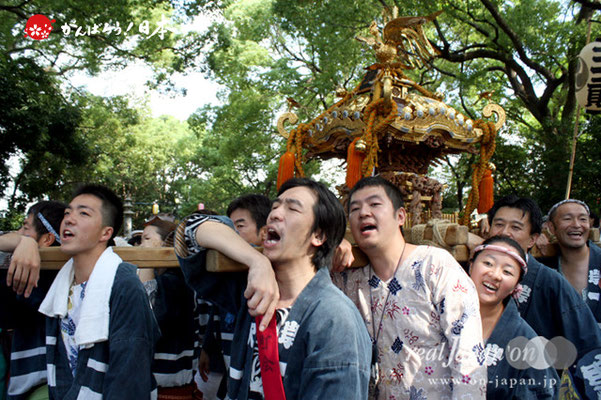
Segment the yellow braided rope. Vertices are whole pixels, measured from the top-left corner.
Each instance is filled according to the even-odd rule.
[[[397,116],[398,107],[395,101],[390,101],[390,110],[385,110],[386,106],[385,99],[381,98],[374,101],[367,106],[364,111],[364,115],[369,116],[363,138],[366,144],[367,155],[363,162],[361,171],[363,177],[369,176],[375,165],[377,168],[377,154],[379,150],[378,139],[378,134],[382,132]],[[374,124],[378,115],[385,115],[376,125],[374,129]]]
[[[384,98],[380,98],[367,105],[364,111],[364,116],[367,116],[367,127],[363,134],[363,138],[366,143],[367,154],[362,166],[362,176],[365,177],[370,175],[374,167],[377,166],[377,154],[379,150],[378,141],[378,134],[386,128],[397,116],[398,107],[395,101],[390,101],[390,107],[386,107]],[[302,145],[306,140],[307,132],[312,129],[315,129],[315,125],[327,114],[354,96],[361,84],[359,84],[352,91],[348,93],[337,102],[307,124],[300,124],[290,132],[287,142],[287,151],[291,151],[293,144],[295,147],[295,169],[300,176],[304,176],[303,166],[305,157],[302,151]],[[393,68],[390,71],[393,76],[399,78],[407,78],[401,69]],[[432,96],[430,92],[416,85],[415,87],[423,94]],[[385,115],[377,124],[374,129],[377,117]]]
[[[296,154],[295,155],[295,165],[300,177],[305,177],[304,170],[302,166],[302,165],[304,161],[304,155],[302,151],[302,145],[304,137],[304,135],[302,134],[296,134],[295,137]]]

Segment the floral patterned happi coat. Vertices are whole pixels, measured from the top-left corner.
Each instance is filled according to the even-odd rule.
[[[376,400],[423,399],[485,399],[487,376],[482,341],[482,331],[478,297],[473,282],[457,262],[447,251],[429,246],[418,246],[403,262],[389,281],[381,281],[370,266],[332,274],[334,283],[353,301],[360,311],[373,341],[377,340],[380,382],[378,386],[379,393]]]

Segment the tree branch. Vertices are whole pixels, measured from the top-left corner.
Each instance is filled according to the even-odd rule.
[[[6,11],[14,14],[18,16],[22,19],[28,20],[27,19],[29,18],[21,8],[27,2],[25,2],[20,5],[16,6],[12,6],[0,5],[0,11]]]
[[[548,115],[548,109],[540,110],[538,100],[532,87],[528,92],[518,78],[519,73],[508,65],[506,65],[505,73],[512,88],[515,93],[523,102],[526,107],[539,122],[543,123],[544,117]]]
[[[535,131],[536,129],[535,127],[523,118],[523,113],[521,112],[514,112],[510,109],[506,109],[507,117],[508,115],[508,120],[514,120],[524,125],[532,131]]]
[[[447,76],[448,76],[455,79],[457,78],[457,75],[450,72],[444,70],[434,65],[433,66],[434,70],[435,70],[441,74]]]
[[[457,19],[473,28],[482,35],[486,37],[490,37],[490,33],[480,26],[473,21],[477,20],[474,15],[470,12],[466,10],[465,12],[467,13],[469,18],[465,18],[459,15],[455,15]],[[461,13],[465,11],[459,7],[452,2],[451,1],[450,6]]]
[[[447,49],[450,48],[449,42],[447,40],[436,18],[433,22],[438,35],[438,36],[443,43],[443,48]]]
[[[528,74],[518,62],[508,55],[501,52],[488,49],[479,49],[463,53],[456,52],[452,52],[447,48],[441,48],[434,43],[432,44],[440,53],[440,57],[451,62],[460,63],[467,61],[481,58],[497,60],[504,64],[505,67],[504,72],[517,96],[521,98],[528,109],[541,123],[544,118],[548,114],[548,110],[540,108],[540,103]]]
[[[522,44],[517,35],[509,26],[506,21],[502,18],[497,9],[489,0],[480,0],[493,17],[499,26],[512,42],[520,58],[526,65],[544,76],[547,80],[551,80],[554,78],[552,72],[548,70],[539,64],[531,60],[528,56]]]
[[[467,115],[473,120],[475,120],[476,119],[465,103],[465,101],[463,93],[463,85],[459,85],[459,95],[462,107]],[[461,73],[464,74],[464,69],[465,65],[463,62],[461,65]]]
[[[390,7],[388,5],[385,1],[386,0],[378,0],[379,3],[386,9],[390,9]]]
[[[321,73],[322,72],[313,61],[310,61],[303,58],[294,53],[288,48],[284,42],[285,41],[280,41],[278,44],[282,47],[287,54],[294,60],[300,62],[304,64],[313,72]]]
[[[511,181],[506,175],[503,169],[498,169],[497,170],[502,177],[507,183],[510,187],[512,189],[513,193],[517,194],[519,193],[514,186]]]
[[[601,10],[601,3],[598,2],[594,0],[571,0],[573,1],[582,5],[582,6],[597,10]]]
[[[568,65],[568,72],[567,76],[562,74],[562,81],[558,83],[555,87],[560,86],[558,85],[567,81],[568,90],[566,95],[566,99],[562,113],[562,121],[566,121],[570,120],[576,108],[576,76],[578,60],[572,56]],[[546,91],[545,89],[545,95],[550,86],[549,84]],[[550,98],[550,94],[548,97]]]

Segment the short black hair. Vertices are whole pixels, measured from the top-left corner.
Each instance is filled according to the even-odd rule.
[[[493,206],[488,212],[488,220],[491,225],[495,215],[500,208],[504,207],[515,208],[522,211],[522,216],[526,215],[528,212],[530,225],[530,234],[540,234],[542,230],[542,213],[539,207],[535,201],[526,197],[519,197],[513,194],[504,197],[496,201]]]
[[[307,178],[292,178],[285,182],[280,188],[278,192],[278,196],[286,191],[295,187],[306,187],[316,193],[317,199],[313,207],[314,221],[311,234],[318,231],[325,235],[325,240],[323,244],[317,248],[312,260],[313,265],[317,269],[323,267],[330,267],[335,250],[341,242],[344,236],[346,228],[346,220],[344,210],[340,202],[332,192],[323,184]]]
[[[60,226],[63,219],[65,210],[67,205],[61,202],[55,201],[40,201],[29,208],[26,215],[32,215],[33,227],[38,237],[46,233],[53,233],[55,239],[51,246],[60,246],[58,235],[60,235]],[[39,218],[38,214],[41,214],[54,230],[54,232],[50,232]]]
[[[372,176],[363,178],[357,182],[355,186],[351,189],[348,196],[347,213],[350,212],[350,205],[353,194],[357,191],[366,187],[382,187],[388,197],[391,201],[395,211],[404,206],[404,203],[400,189],[389,181],[379,176]]]
[[[227,216],[230,217],[233,212],[238,209],[243,209],[248,210],[256,225],[258,232],[266,223],[267,218],[271,209],[271,202],[269,198],[263,195],[255,194],[247,194],[239,197],[233,200],[229,205],[227,209]]]
[[[112,190],[105,186],[96,184],[87,184],[77,188],[73,194],[73,198],[86,194],[94,196],[98,198],[102,201],[102,218],[104,226],[108,226],[113,228],[113,233],[107,245],[110,246],[114,245],[114,238],[120,230],[123,222],[123,204],[121,200]]]

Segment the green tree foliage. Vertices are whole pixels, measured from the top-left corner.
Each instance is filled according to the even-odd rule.
[[[3,167],[2,176],[6,177],[6,161],[18,150],[27,153],[29,143],[34,143],[37,137],[52,124],[53,114],[57,121],[65,121],[66,125],[59,135],[53,134],[56,144],[66,140],[64,152],[58,147],[49,150],[59,158],[72,159],[77,165],[77,156],[69,153],[85,154],[71,143],[75,116],[76,110],[69,111],[58,85],[64,84],[70,72],[80,70],[94,75],[107,68],[121,68],[133,61],[141,61],[153,67],[155,74],[154,84],[167,81],[171,73],[190,67],[201,46],[196,33],[173,33],[168,30],[151,35],[160,25],[164,17],[169,22],[164,28],[169,29],[179,22],[187,21],[185,16],[177,17],[169,1],[131,0],[118,0],[107,2],[94,2],[54,0],[46,1],[19,1],[9,0],[0,5],[0,62],[3,84],[0,88],[4,118],[0,123],[0,141],[3,145],[0,151],[0,163]],[[35,14],[42,14],[56,21],[48,38],[44,40],[35,40],[23,34],[27,20]],[[27,114],[37,116],[36,121],[18,122],[20,117]],[[77,33],[77,27],[81,28],[82,35]],[[168,88],[172,87],[167,83],[161,87]],[[148,32],[143,34],[145,25]]]
[[[572,2],[544,0],[508,2],[497,0],[434,1],[430,2],[384,0],[368,2],[341,1],[295,2],[272,0],[242,0],[218,3],[222,18],[209,32],[206,39],[211,45],[206,61],[209,73],[228,88],[222,97],[225,109],[230,107],[229,94],[259,88],[277,105],[270,118],[286,108],[285,97],[293,98],[301,106],[295,110],[305,122],[336,101],[332,94],[336,88],[352,89],[363,74],[362,68],[376,62],[371,52],[352,39],[358,34],[364,34],[373,19],[383,26],[382,9],[397,6],[401,15],[427,15],[438,10],[445,12],[426,28],[433,45],[440,53],[429,71],[408,71],[416,82],[446,94],[445,101],[473,119],[480,118],[485,101],[479,99],[482,92],[491,91],[493,99],[507,110],[508,121],[498,140],[497,155],[492,159],[496,166],[497,196],[512,192],[535,197],[544,209],[564,195],[571,137],[575,117],[574,78],[577,54],[585,41],[586,20],[591,14],[591,9]],[[443,175],[450,178],[446,199],[455,198],[454,204],[460,207],[471,185],[471,166],[475,160],[472,155],[449,158],[449,170]],[[593,25],[593,38],[599,29]],[[591,180],[583,176],[582,185]],[[576,173],[587,174],[586,169]]]
[[[73,94],[68,84],[70,73],[83,70],[91,75],[106,69],[119,69],[134,61],[140,61],[152,67],[156,74],[151,85],[169,90],[173,88],[169,81],[171,74],[192,67],[202,45],[196,32],[169,31],[191,20],[184,12],[176,12],[170,1],[120,0],[105,2],[94,2],[54,0],[46,1],[18,1],[8,0],[0,4],[0,154],[0,185],[10,213],[21,214],[26,203],[51,195],[57,195],[59,185],[69,186],[73,179],[88,180],[102,177],[110,183],[106,173],[115,163],[119,169],[119,159],[109,160],[112,156],[128,159],[130,155],[123,152],[105,151],[110,141],[90,140],[89,133],[91,115],[82,116],[93,101]],[[35,14],[42,14],[54,20],[53,30],[47,39],[38,41],[24,35],[26,21]],[[132,126],[131,115],[115,114],[109,125],[124,127]],[[114,144],[126,144],[122,149],[132,149],[135,141],[115,135],[123,131],[117,130],[111,132]],[[121,170],[120,184],[124,189],[137,191],[136,184],[129,182],[126,168]],[[9,159],[12,164],[18,161],[20,172],[15,176],[9,176]],[[155,31],[164,19],[168,21],[164,30]],[[115,99],[109,99],[105,105],[110,110]]]
[[[564,195],[575,112],[574,81],[577,54],[585,42],[586,21],[592,14],[592,5],[560,0],[503,1],[499,0],[435,0],[428,2],[414,0],[342,1],[229,0],[225,1],[198,0],[182,3],[119,0],[106,5],[55,0],[47,3],[30,2],[0,6],[0,15],[9,16],[0,25],[0,40],[5,44],[7,65],[24,57],[35,60],[42,83],[43,72],[61,77],[72,68],[82,68],[96,74],[103,66],[119,66],[137,58],[152,64],[158,72],[156,84],[168,78],[171,72],[197,66],[221,85],[220,104],[201,108],[189,118],[187,128],[167,119],[151,119],[142,111],[129,110],[119,99],[101,99],[85,96],[68,100],[81,112],[72,141],[84,140],[87,150],[78,152],[94,162],[89,176],[70,171],[48,182],[67,184],[87,178],[104,180],[124,193],[169,203],[182,199],[182,210],[192,210],[199,201],[221,212],[233,197],[250,191],[273,195],[278,159],[285,141],[274,130],[278,115],[291,107],[305,123],[336,101],[335,89],[351,90],[360,80],[366,67],[376,62],[372,51],[353,39],[357,35],[366,35],[373,19],[383,28],[382,8],[398,7],[400,15],[427,15],[438,10],[444,11],[433,24],[426,25],[427,35],[440,54],[429,70],[408,71],[411,78],[429,89],[446,93],[445,101],[472,119],[478,119],[485,102],[479,94],[493,91],[492,100],[505,108],[509,120],[500,136],[495,157],[497,196],[513,192],[533,196],[544,210]],[[122,26],[148,19],[153,26],[164,14],[177,23],[188,21],[200,13],[211,12],[214,22],[205,33],[169,34],[165,37],[131,42],[120,36],[64,37],[57,31],[50,40],[37,43],[14,33],[30,14],[43,13],[57,19],[56,28],[64,20],[76,20],[80,25],[108,19],[120,21]],[[579,141],[573,193],[584,197],[596,191],[599,174],[594,167],[595,119],[591,119]],[[470,186],[473,155],[449,158],[449,165],[439,173],[450,184],[445,198],[449,207],[460,207]],[[321,169],[318,162],[306,166],[309,176]],[[152,143],[162,143],[166,151],[155,149]],[[599,34],[599,26],[593,25],[592,38]],[[7,115],[20,115],[17,105]],[[6,98],[17,98],[12,87]],[[61,92],[45,90],[44,95]]]
[[[21,1],[7,0],[0,7],[0,38],[2,54],[12,57],[24,56],[35,60],[38,65],[46,68],[48,73],[61,75],[74,70],[84,70],[94,75],[104,69],[124,67],[127,63],[138,60],[147,63],[155,69],[158,80],[164,80],[174,71],[181,71],[192,65],[202,46],[197,40],[198,36],[195,32],[185,32],[179,29],[180,24],[189,23],[190,19],[184,12],[177,12],[169,0],[113,0],[106,2],[67,1],[63,0],[33,1]],[[55,21],[52,32],[46,40],[33,40],[23,34],[27,20],[35,14],[42,14]]]
[[[97,182],[109,186],[124,198],[131,197],[134,203],[139,203],[135,210],[139,212],[137,221],[150,214],[150,204],[156,202],[160,205],[162,213],[174,211],[178,201],[187,201],[178,190],[183,182],[194,180],[198,167],[191,162],[198,149],[198,140],[187,124],[167,116],[152,119],[145,108],[130,108],[130,99],[120,97],[108,98],[87,95],[78,97],[78,105],[82,112],[82,121],[78,133],[87,144],[90,152],[83,167],[65,170],[55,192],[49,191],[51,197],[68,198],[70,190],[77,184],[85,182]]]
[[[591,16],[591,9],[570,2],[542,0],[509,2],[492,0],[454,2],[442,1],[428,3],[431,9],[440,8],[445,11],[436,21],[431,43],[441,52],[440,59],[433,64],[438,75],[436,79],[462,107],[464,112],[473,117],[478,117],[477,93],[494,90],[493,100],[502,105],[508,113],[508,125],[493,161],[498,164],[497,185],[499,195],[510,192],[534,196],[544,210],[563,197],[567,178],[570,146],[576,110],[574,81],[578,53],[585,43],[586,20]],[[416,7],[414,2],[402,2],[404,9]],[[600,29],[593,26],[593,38]]]
[[[574,167],[574,179],[572,193],[571,197],[584,200],[598,215],[601,209],[601,193],[598,188],[601,188],[601,172],[599,169],[601,157],[601,116],[596,115],[587,120],[581,129],[581,133],[578,144]]]
[[[182,189],[186,183],[196,180],[201,171],[195,161],[199,148],[199,138],[188,128],[188,124],[168,116],[152,118],[145,108],[132,108],[129,103],[133,100],[123,97],[104,98],[87,94],[74,94],[72,100],[80,118],[73,137],[79,143],[84,143],[84,154],[73,158],[79,160],[78,164],[58,162],[52,151],[39,151],[31,160],[24,158],[25,166],[19,177],[20,196],[16,194],[10,199],[12,203],[22,205],[10,215],[22,213],[27,202],[45,197],[68,201],[73,190],[80,184],[90,182],[101,183],[113,189],[123,198],[130,197],[135,205],[135,226],[139,226],[150,213],[152,203],[159,203],[162,212],[177,212],[178,202],[191,203]]]
[[[202,138],[195,162],[202,172],[200,181],[196,183],[195,198],[207,204],[207,206],[218,211],[224,211],[230,201],[236,196],[251,192],[272,195],[277,171],[278,145],[274,146],[272,121],[270,117],[273,104],[272,100],[258,91],[250,89],[238,92],[232,92],[228,97],[229,103],[227,107],[206,107],[197,111],[187,122],[196,133],[210,127]]]
[[[65,168],[74,168],[82,164],[87,154],[87,149],[84,142],[75,136],[75,130],[80,121],[80,111],[62,95],[55,78],[47,73],[32,61],[26,58],[13,59],[1,57],[0,62],[0,101],[3,105],[0,109],[0,187],[6,188],[9,182],[13,182],[13,190],[10,194],[9,208],[17,208],[18,212],[23,210],[24,204],[18,200],[17,189],[22,191],[34,198],[40,196],[52,187]],[[20,173],[14,177],[9,176],[8,158],[20,151]]]

